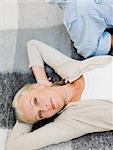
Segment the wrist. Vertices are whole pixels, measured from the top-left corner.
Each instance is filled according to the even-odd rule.
[[[44,68],[40,66],[36,67],[38,66],[32,66],[32,70],[36,79],[37,82],[39,82],[43,80],[48,80],[47,77],[46,73]]]

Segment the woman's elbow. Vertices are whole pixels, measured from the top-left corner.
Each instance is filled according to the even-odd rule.
[[[37,46],[41,44],[41,42],[37,40],[33,39],[27,42],[27,48],[29,51],[30,47],[34,46],[38,47]]]

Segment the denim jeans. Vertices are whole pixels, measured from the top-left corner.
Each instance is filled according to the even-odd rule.
[[[89,0],[91,1],[85,0],[49,0],[50,3],[56,4],[60,6],[64,11],[64,17],[63,21],[68,33],[69,33],[70,36],[72,41],[74,42],[74,46],[79,54],[86,58],[88,57],[100,55],[106,55],[110,51],[111,45],[111,35],[109,32],[105,32],[105,29],[109,28],[113,28],[113,0]]]

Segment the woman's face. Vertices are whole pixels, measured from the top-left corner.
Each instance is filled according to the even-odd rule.
[[[48,87],[40,85],[41,86],[33,86],[33,88],[31,92],[29,94],[28,92],[21,96],[19,100],[19,108],[22,112],[24,116],[25,122],[36,122],[46,118],[50,118],[51,117],[60,111],[64,106],[64,102],[63,98],[56,89],[52,87]]]

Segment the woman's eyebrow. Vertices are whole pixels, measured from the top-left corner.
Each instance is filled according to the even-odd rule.
[[[34,109],[33,105],[32,104],[30,99],[30,104],[33,110],[34,114],[35,115],[33,115],[36,121],[37,121],[37,114]],[[38,117],[39,117],[39,116],[38,115]]]
[[[39,118],[40,119],[41,119],[39,114],[39,110],[38,112],[35,112],[34,108],[31,102],[31,99],[33,99],[33,97],[31,97],[30,101],[30,105],[31,105],[34,112],[34,117],[37,122],[37,120]],[[37,117],[38,115],[38,117],[37,119]],[[38,97],[38,99],[39,99],[39,98]]]

